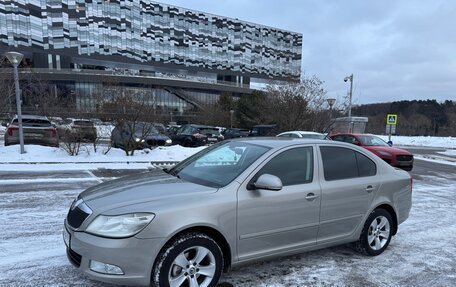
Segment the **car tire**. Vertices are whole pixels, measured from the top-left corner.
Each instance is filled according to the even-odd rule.
[[[376,256],[381,254],[388,246],[391,240],[393,232],[393,221],[391,216],[389,212],[380,208],[373,211],[369,216],[365,223],[358,242],[355,243],[355,248],[360,252],[366,255],[371,256]]]
[[[185,147],[191,147],[192,146],[192,142],[191,139],[185,139],[183,145]]]
[[[177,280],[178,283],[173,286],[202,286],[215,287],[221,275],[223,268],[223,254],[219,246],[213,239],[206,235],[201,233],[187,233],[177,237],[164,247],[157,257],[152,271],[151,286],[160,287],[171,287],[170,282]]]

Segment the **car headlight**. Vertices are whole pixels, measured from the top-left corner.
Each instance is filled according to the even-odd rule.
[[[139,143],[140,141],[141,143],[141,138],[135,138],[135,142]]]
[[[154,218],[156,214],[148,213],[133,213],[129,214],[119,215],[114,216],[98,215],[89,225],[85,232],[105,237],[116,238],[123,238],[132,236],[137,234],[149,224]]]
[[[171,144],[172,142],[172,140],[171,139],[167,139],[166,142],[166,144]]]
[[[384,156],[392,157],[392,154],[389,153],[384,151],[378,151],[379,153],[380,154]]]

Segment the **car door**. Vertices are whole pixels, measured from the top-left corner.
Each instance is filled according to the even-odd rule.
[[[314,174],[317,164],[313,146],[303,146],[280,151],[261,164],[246,180],[238,190],[237,230],[238,242],[238,255],[240,260],[266,255],[316,244],[316,238],[318,229],[320,202],[320,186]],[[258,177],[265,173],[274,175],[280,178],[283,184],[282,190],[278,191],[261,190],[249,188],[249,184],[255,182]]]
[[[322,190],[321,201],[320,228],[319,229],[317,243],[321,244],[341,239],[352,235],[355,230],[359,225],[367,212],[374,195],[381,185],[380,177],[376,176],[376,164],[367,156],[355,150],[346,147],[326,146],[320,146],[319,150],[321,153],[322,165],[320,165],[320,178]]]

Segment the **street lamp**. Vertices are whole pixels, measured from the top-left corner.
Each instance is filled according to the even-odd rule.
[[[230,128],[233,128],[233,118],[234,110],[230,110],[229,113],[230,111]]]
[[[336,99],[332,98],[328,98],[327,101],[330,108],[330,124],[332,120],[332,110],[334,105],[336,101]]]
[[[16,52],[6,52],[5,55],[13,66],[14,68],[15,91],[16,97],[17,113],[19,128],[20,153],[23,154],[25,153],[24,146],[23,128],[22,121],[21,101],[20,96],[19,80],[18,71],[18,66],[21,62],[23,58],[24,55],[20,53]]]
[[[351,74],[351,75],[344,78],[344,82],[348,82],[346,81],[350,80],[350,84],[349,99],[348,116],[350,118],[351,118],[351,114],[352,100],[353,83],[353,74]]]

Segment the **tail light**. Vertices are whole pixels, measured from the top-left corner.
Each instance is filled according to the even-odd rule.
[[[207,138],[207,136],[202,134],[196,133],[197,134],[193,134],[192,136],[199,139],[203,139]]]
[[[19,130],[18,129],[17,127],[10,127],[7,129],[7,133],[9,136],[13,136],[13,131]]]
[[[51,133],[51,137],[56,137],[57,136],[57,132],[56,129],[52,128],[47,129],[45,130]]]

